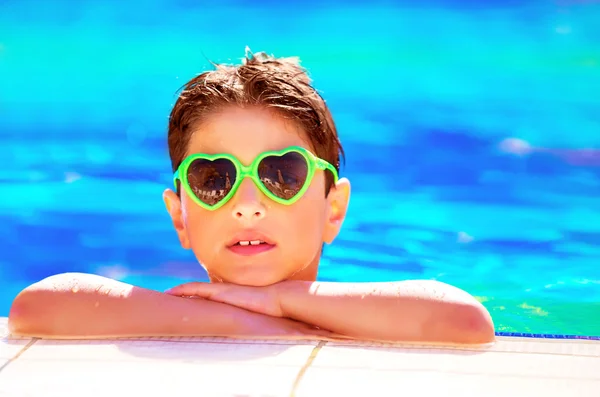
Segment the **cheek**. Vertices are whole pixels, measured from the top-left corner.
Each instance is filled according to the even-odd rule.
[[[206,247],[213,245],[214,238],[218,235],[217,231],[218,225],[223,223],[217,221],[217,214],[203,209],[197,205],[188,198],[185,198],[182,203],[182,210],[183,220],[188,238],[193,249],[196,253],[200,251],[205,251]]]
[[[299,235],[299,239],[305,242],[309,241],[313,241],[320,245],[322,240],[322,236],[327,216],[327,203],[324,192],[324,182],[322,178],[315,178],[310,187],[302,198],[295,204],[294,217],[295,228]]]

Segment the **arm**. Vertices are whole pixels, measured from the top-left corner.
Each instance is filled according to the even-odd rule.
[[[348,283],[287,281],[274,285],[283,316],[315,325],[333,332],[357,338],[393,341],[474,344],[490,343],[494,341],[494,326],[488,311],[474,298],[462,290],[440,282],[425,280],[421,281],[387,282],[375,283]]]
[[[425,343],[462,344],[486,344],[494,341],[494,327],[488,311],[469,294],[459,289],[440,282],[423,280],[425,281],[412,281],[371,283],[353,283],[286,281],[263,287],[253,287],[228,284],[191,282],[176,287],[167,292],[179,296],[197,296],[277,317],[285,317],[313,325],[340,335],[360,339]]]
[[[9,316],[9,329],[12,334],[17,335],[59,339],[158,336],[208,336],[259,337],[296,337],[310,334],[314,336],[318,334],[290,320],[270,317],[221,303],[198,299],[179,298],[95,275],[73,273],[52,276],[28,287],[15,298]]]

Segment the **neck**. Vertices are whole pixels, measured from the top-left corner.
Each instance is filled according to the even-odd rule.
[[[318,261],[314,265],[312,264],[304,268],[299,271],[292,274],[287,280],[308,281],[315,281],[317,277],[318,273]]]
[[[310,281],[316,281],[321,255],[321,250],[319,250],[315,256],[308,265],[293,273],[285,280]]]

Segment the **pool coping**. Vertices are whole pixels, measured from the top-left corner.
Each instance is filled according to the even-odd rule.
[[[497,343],[486,347],[472,346],[457,346],[453,347],[360,341],[274,340],[246,340],[216,337],[130,338],[95,340],[59,340],[9,337],[6,330],[7,319],[0,317],[0,396],[36,395],[43,390],[45,395],[80,396],[74,385],[69,388],[58,381],[60,377],[79,387],[94,384],[93,396],[115,393],[109,380],[119,381],[132,393],[145,388],[150,395],[164,394],[166,385],[157,380],[163,374],[163,368],[178,367],[180,372],[169,373],[177,382],[169,386],[184,392],[195,385],[197,376],[206,376],[207,380],[232,376],[239,377],[240,382],[230,382],[221,389],[211,391],[211,396],[272,396],[363,395],[381,388],[375,395],[393,395],[407,388],[431,391],[425,395],[461,396],[500,395],[545,397],[571,395],[596,397],[600,386],[600,366],[600,338],[596,336],[557,335],[497,332]],[[92,374],[100,372],[106,375],[104,382]],[[269,379],[268,383],[256,385],[257,379]],[[146,377],[140,368],[155,375]]]

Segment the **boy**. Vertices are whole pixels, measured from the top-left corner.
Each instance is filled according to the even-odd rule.
[[[334,241],[345,217],[350,195],[350,181],[338,177],[342,149],[330,112],[296,59],[280,59],[265,55],[247,53],[242,65],[236,67],[217,65],[215,70],[201,74],[186,84],[169,117],[168,142],[176,189],[165,191],[163,198],[182,247],[192,250],[209,275],[211,283],[187,283],[164,293],[144,289],[94,275],[62,274],[50,277],[25,289],[15,299],[8,319],[12,334],[53,338],[104,338],[108,337],[202,335],[259,338],[349,338],[426,343],[473,344],[491,343],[494,339],[494,327],[488,311],[466,292],[436,281],[411,281],[380,283],[336,283],[315,281],[323,244]]]

